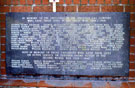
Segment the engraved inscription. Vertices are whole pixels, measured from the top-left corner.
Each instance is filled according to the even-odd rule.
[[[34,69],[37,74],[64,74],[89,75],[100,75],[100,71],[101,71],[102,75],[106,75],[105,71],[111,71],[116,70],[123,69],[125,65],[124,64],[122,60],[126,59],[124,55],[128,58],[128,54],[123,53],[120,51],[123,51],[125,44],[125,38],[129,36],[124,31],[129,29],[125,29],[125,24],[121,21],[119,22],[120,19],[116,20],[118,19],[113,20],[116,15],[112,15],[106,14],[108,15],[104,15],[80,16],[73,16],[75,15],[67,16],[60,15],[58,16],[53,15],[51,16],[47,16],[41,15],[43,16],[33,15],[29,16],[23,15],[18,19],[22,22],[16,22],[10,23],[11,35],[11,45],[10,50],[13,51],[18,51],[19,55],[24,56],[20,58],[18,57],[20,56],[15,57],[14,55],[11,59],[11,68],[16,69]],[[85,73],[80,73],[80,71],[84,72]],[[99,71],[99,73],[95,72]],[[128,45],[127,43],[126,46]],[[116,73],[111,73],[114,74]]]

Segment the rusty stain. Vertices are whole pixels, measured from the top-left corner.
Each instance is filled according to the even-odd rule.
[[[131,82],[117,81],[97,81],[81,80],[38,80],[34,79],[34,80],[29,79],[28,81],[28,79],[24,81],[25,80],[14,80],[0,79],[0,85],[5,86],[28,86],[33,87],[31,86],[40,87],[44,87],[59,88],[135,88],[135,82]]]

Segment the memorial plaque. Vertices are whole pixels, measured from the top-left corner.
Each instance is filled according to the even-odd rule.
[[[7,74],[31,74],[35,75],[36,74],[40,75],[40,74],[44,75],[48,74],[55,75],[53,74],[64,75],[84,75],[107,76],[128,76],[129,68],[129,32],[130,28],[129,23],[129,13],[120,13],[116,12],[110,13],[70,13],[51,13],[7,13],[6,16],[6,58]]]

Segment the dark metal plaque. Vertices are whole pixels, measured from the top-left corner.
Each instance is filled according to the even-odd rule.
[[[130,28],[129,23],[129,13],[119,13],[115,12],[111,13],[61,13],[7,13],[6,16],[6,58],[7,74],[34,74],[32,75],[39,74],[48,74],[71,75],[85,75],[106,76],[128,76],[129,68],[129,32]]]

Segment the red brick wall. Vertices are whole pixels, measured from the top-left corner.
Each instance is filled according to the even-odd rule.
[[[59,4],[58,2],[57,5],[57,12],[130,12],[130,17],[131,15],[130,22],[131,27],[130,36],[130,65],[129,78],[129,82],[135,81],[135,0],[60,0]],[[5,37],[6,37],[5,34],[6,29],[5,28],[5,18],[6,20],[5,13],[8,12],[52,12],[52,3],[47,2],[50,0],[0,0],[0,29],[1,37],[0,35],[1,43],[1,73],[2,77],[4,77],[6,76],[5,59],[6,58],[5,51],[5,42],[6,44]],[[127,86],[128,85],[123,83],[124,86]],[[126,87],[122,87],[124,88]]]

